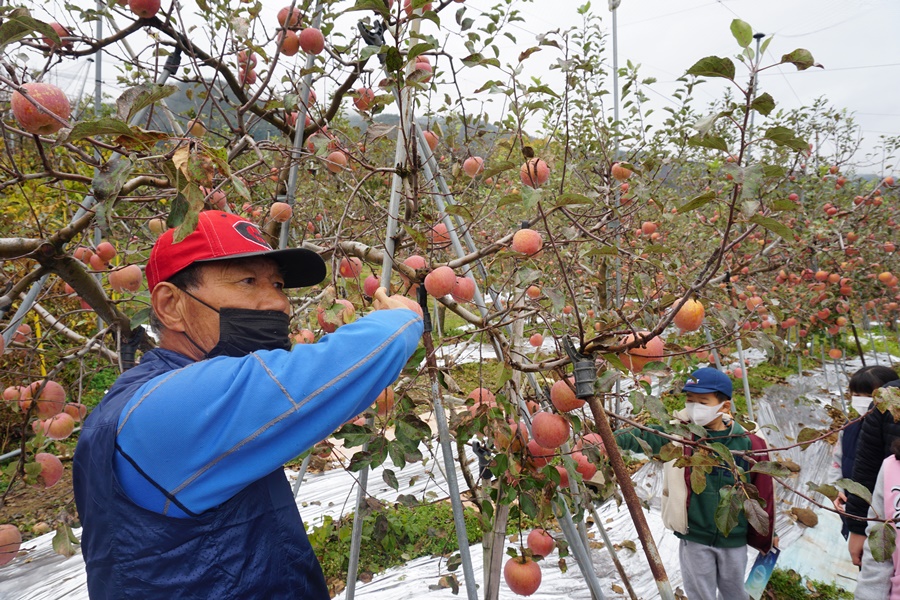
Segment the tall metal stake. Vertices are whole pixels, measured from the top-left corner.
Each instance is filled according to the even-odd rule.
[[[738,330],[738,334],[736,338],[736,344],[742,372],[742,379],[749,420],[755,420],[753,407],[750,390],[748,374],[748,367],[745,362],[741,338]]]
[[[304,76],[300,94],[301,100],[298,110],[298,115],[294,125],[295,129],[288,180],[283,200],[293,208],[297,186],[299,166],[298,158],[303,146],[303,137],[308,110],[310,93],[312,81],[312,73],[315,61],[315,55],[311,53],[307,55],[305,70],[308,74]],[[279,236],[279,248],[287,248],[291,219],[282,224]],[[319,28],[322,16],[322,9],[321,0],[316,3],[315,12],[311,27]]]

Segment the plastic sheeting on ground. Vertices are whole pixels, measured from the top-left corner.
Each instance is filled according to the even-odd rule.
[[[782,486],[777,486],[779,503],[776,529],[783,550],[778,567],[795,569],[802,574],[822,581],[832,581],[851,590],[855,585],[856,570],[847,559],[846,544],[840,536],[838,520]],[[846,376],[862,364],[849,360],[845,372],[835,373],[833,363],[825,375],[820,370],[804,377],[792,376],[787,384],[768,387],[764,398],[755,402],[757,419],[764,428],[764,433],[772,447],[791,445],[802,426],[821,428],[831,422],[822,406],[837,401],[838,391],[846,391]],[[26,554],[0,570],[0,600],[87,600],[84,564],[79,553],[68,560],[52,552],[52,532],[24,544]],[[440,576],[446,573],[446,559],[424,557],[375,576],[371,582],[357,585],[357,598],[372,600],[398,600],[422,598],[465,598],[465,592],[455,597],[449,589],[434,590]],[[348,513],[356,500],[356,475],[340,469],[307,476],[298,493],[298,505],[308,527],[318,524],[325,515],[336,517]],[[369,494],[390,503],[401,493],[428,500],[447,497],[447,485],[439,467],[442,463],[436,442],[432,448],[424,448],[425,464],[417,463],[395,471],[401,484],[399,493],[382,482],[382,467],[370,473]],[[650,573],[627,509],[610,501],[597,508],[599,516],[616,546],[629,539],[636,544],[637,552],[622,548],[617,551],[639,599],[658,598],[657,588]],[[660,465],[651,461],[635,474],[633,480],[647,507],[644,511],[674,588],[680,586],[681,579],[677,556],[677,538],[662,527],[659,511]],[[590,599],[590,594],[573,557],[568,557],[568,573],[563,574],[556,565],[558,557],[555,553],[542,563],[543,584],[533,598],[543,600],[553,598]],[[807,481],[825,482],[832,446],[819,442],[803,452],[798,447],[783,451],[774,458],[789,459],[800,465],[800,471],[787,482],[797,490],[807,494]],[[628,597],[613,588],[622,584],[606,549],[601,546],[595,528],[589,528],[592,544],[591,559],[607,599]],[[814,509],[820,520],[818,526],[810,529],[795,522],[789,515],[791,506]],[[477,581],[483,581],[481,545],[470,547]],[[501,583],[501,598],[516,597]],[[880,354],[881,364],[888,364],[888,356]],[[749,551],[748,568],[756,551]],[[829,504],[828,500],[813,494],[821,503]],[[460,568],[456,575],[462,580]]]

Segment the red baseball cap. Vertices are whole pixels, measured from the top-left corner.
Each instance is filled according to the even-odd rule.
[[[322,281],[326,275],[326,264],[316,252],[301,248],[274,250],[267,242],[255,224],[233,214],[220,211],[201,211],[196,229],[180,242],[173,242],[174,229],[169,229],[160,236],[154,245],[145,271],[148,282],[148,287],[151,292],[159,282],[167,280],[180,271],[195,263],[250,257],[265,257],[274,260],[278,265],[285,279],[285,289],[313,285]]]

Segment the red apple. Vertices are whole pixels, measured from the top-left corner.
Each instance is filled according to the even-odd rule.
[[[516,557],[508,560],[504,567],[504,578],[511,591],[519,595],[528,596],[537,591],[541,583],[541,570],[539,565],[530,558],[524,558]]]
[[[299,35],[299,44],[301,49],[308,54],[318,55],[324,50],[325,42],[324,36],[320,29],[309,27],[301,31]],[[310,99],[310,103],[314,102]]]
[[[145,19],[154,17],[159,11],[161,4],[161,0],[128,0],[129,7],[134,14],[140,18]]]
[[[484,171],[484,159],[478,156],[471,156],[464,161],[463,166],[464,171],[469,177],[473,178]]]
[[[61,89],[51,84],[39,82],[25,83],[21,88],[26,91],[30,99],[18,91],[13,92],[10,102],[10,106],[14,116],[21,127],[30,134],[47,135],[58,132],[64,125],[56,118],[37,108],[32,100],[46,110],[60,118],[65,122],[69,119],[71,112],[71,104]]]
[[[582,407],[585,403],[585,401],[576,397],[574,390],[570,388],[569,383],[574,387],[574,378],[571,377],[567,380],[560,380],[555,382],[551,388],[550,395],[552,404],[561,412],[569,412]]]
[[[354,104],[358,110],[365,111],[370,108],[375,99],[375,92],[370,88],[366,87],[362,87],[357,90],[356,95],[353,100]]]
[[[535,440],[538,444],[545,448],[554,449],[559,447],[569,439],[570,427],[568,421],[560,415],[549,412],[540,412],[534,416],[532,423],[532,433]]]
[[[46,453],[38,453],[35,457],[35,461],[41,465],[42,469],[38,477],[38,485],[42,485],[45,489],[51,487],[57,483],[62,476],[63,472],[63,466],[59,458],[52,454]]]
[[[555,541],[551,535],[544,529],[534,529],[528,534],[526,541],[526,546],[536,555],[544,557],[548,556],[554,549],[556,545]]]
[[[436,298],[441,298],[452,292],[456,282],[456,276],[451,267],[445,266],[441,266],[430,272],[425,278],[424,283],[426,290],[431,295]]]
[[[530,256],[539,252],[542,248],[543,241],[540,233],[531,229],[519,229],[513,236],[511,246],[511,250]]]
[[[458,302],[471,302],[474,298],[476,286],[474,281],[468,277],[462,276],[464,277],[456,277],[455,283],[451,293],[453,298]]]
[[[21,534],[16,526],[9,524],[4,524],[0,526],[0,566],[3,566],[11,562],[18,554],[22,541]]]

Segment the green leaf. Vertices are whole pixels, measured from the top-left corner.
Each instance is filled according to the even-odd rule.
[[[669,442],[660,449],[659,454],[659,458],[664,462],[677,459],[683,455],[684,451],[682,446],[671,442]]]
[[[763,93],[755,98],[751,104],[750,108],[765,116],[769,115],[775,107],[775,101],[769,93]]]
[[[764,138],[769,140],[780,146],[788,147],[799,152],[808,150],[808,142],[795,136],[794,132],[786,127],[776,126],[766,130]]]
[[[804,443],[819,437],[822,435],[822,432],[813,428],[803,427],[799,433],[796,441],[799,443]],[[802,444],[801,449],[804,450],[810,445],[807,443],[803,445]]]
[[[503,196],[498,202],[498,208],[501,208],[510,204],[518,204],[522,202],[523,198],[521,193],[514,193]]]
[[[762,172],[765,177],[770,178],[779,178],[784,176],[786,172],[785,168],[779,165],[763,164],[762,167]]]
[[[462,205],[458,204],[449,204],[445,206],[444,212],[447,213],[445,214],[461,217],[466,221],[470,222],[475,220],[474,217],[469,209]]]
[[[750,472],[755,473],[760,473],[776,477],[790,477],[792,472],[777,461],[762,461],[756,463],[751,467]]]
[[[134,162],[128,157],[117,156],[100,166],[99,170],[92,182],[92,187],[93,193],[98,202],[106,202],[117,197],[127,179],[134,167]]]
[[[58,527],[57,531],[52,540],[52,547],[56,553],[68,558],[75,554],[74,546],[71,541],[69,533],[67,530],[68,526],[64,524]]]
[[[186,199],[181,194],[177,194],[172,203],[172,205],[166,221],[166,227],[170,229],[177,227],[182,223],[187,213],[189,206]]]
[[[496,164],[492,164],[490,168],[485,169],[481,176],[484,179],[490,178],[508,170],[518,167],[518,164],[512,161],[503,161]]]
[[[824,68],[824,66],[815,62],[810,52],[805,49],[796,49],[790,53],[783,55],[779,64],[789,63],[795,65],[799,71],[805,70],[811,67],[815,66],[820,68]]]
[[[735,68],[734,64],[729,58],[725,58],[714,56],[709,56],[698,60],[687,72],[688,75],[692,75],[700,77],[722,77],[733,81],[735,74]]]
[[[775,212],[784,211],[794,211],[799,209],[799,206],[792,201],[788,199],[780,199],[770,202],[768,205],[771,210]]]
[[[731,23],[730,29],[737,42],[743,48],[748,48],[753,38],[753,34],[751,26],[745,22],[739,19],[734,19]]]
[[[464,65],[469,67],[478,66],[486,66],[501,67],[500,62],[495,58],[487,58],[479,53],[474,53],[460,60]]]
[[[382,477],[385,483],[393,489],[398,491],[399,487],[399,483],[395,474],[392,470],[388,469],[384,469],[382,473]]]
[[[168,134],[161,132],[148,132],[138,127],[129,126],[123,121],[110,117],[95,120],[78,122],[66,135],[60,136],[57,140],[57,145],[62,143],[78,141],[88,137],[104,135],[113,135],[140,142],[153,143],[168,138]]]
[[[768,217],[764,217],[760,215],[754,215],[748,220],[780,236],[788,241],[794,241],[794,235],[792,230],[781,222],[775,219]]]
[[[591,205],[595,202],[585,195],[574,193],[565,193],[557,197],[555,206],[559,207],[571,205]]]
[[[251,196],[250,191],[244,183],[239,177],[232,176],[230,179],[235,192],[245,200],[251,200]]]
[[[0,26],[0,48],[24,39],[34,32],[42,34],[46,36],[58,44],[60,41],[58,36],[54,30],[47,24],[32,18],[27,8],[19,7],[11,11],[5,18],[4,22]]]
[[[361,446],[365,443],[372,437],[373,433],[370,428],[349,423],[347,423],[332,435],[336,439],[343,440],[345,446],[349,448]]]
[[[117,110],[117,118],[126,123],[130,123],[133,118],[139,111],[148,106],[171,95],[177,91],[177,86],[173,85],[161,85],[155,84],[144,84],[132,87],[127,90],[117,98],[116,102]]]
[[[354,6],[346,10],[349,12],[354,11],[372,10],[380,14],[387,19],[391,16],[387,5],[383,0],[357,0]]]
[[[586,257],[599,256],[617,256],[619,253],[618,248],[611,246],[592,247],[585,255]]]
[[[193,190],[197,190],[198,194],[193,194],[189,197],[181,193],[176,197],[184,199],[187,208],[185,210],[182,221],[175,229],[173,236],[173,242],[177,243],[181,241],[195,230],[199,221],[199,213],[203,207],[203,197],[196,186],[189,186],[184,189]],[[199,209],[197,206],[197,197],[199,194]]]
[[[834,487],[842,488],[864,500],[867,504],[871,504],[872,500],[871,492],[863,485],[847,478],[842,478],[833,483]]]
[[[522,191],[523,205],[527,211],[535,208],[538,203],[542,200],[543,194],[542,189],[534,189],[528,186],[523,186]]]
[[[527,494],[519,494],[518,498],[520,510],[532,519],[536,519],[538,514],[538,507],[532,498]]]
[[[813,482],[807,482],[807,487],[812,490],[822,494],[832,501],[836,499],[839,494],[839,490],[832,485],[828,484],[817,484]]]
[[[882,522],[873,526],[868,538],[869,547],[871,551],[873,559],[878,562],[884,562],[892,559],[896,545],[896,532],[892,523],[886,523]]]
[[[690,137],[687,141],[690,146],[697,147],[702,147],[719,150],[727,152],[728,150],[727,144],[723,137],[707,135],[705,137],[698,134]]]
[[[411,61],[416,57],[426,52],[433,51],[435,48],[433,44],[427,43],[418,43],[413,46],[408,50],[407,55],[407,60]]]
[[[738,524],[740,515],[742,510],[742,504],[740,496],[732,486],[724,486],[719,491],[719,501],[715,511],[714,520],[719,531],[728,536],[734,527]]]
[[[716,191],[710,190],[693,198],[689,201],[678,208],[677,211],[680,214],[694,210],[703,206],[716,198],[717,196]]]
[[[690,474],[690,478],[691,488],[694,493],[699,495],[705,490],[706,484],[706,476],[710,471],[710,467],[692,467]]]
[[[371,456],[369,452],[365,451],[359,451],[352,456],[347,469],[351,472],[357,472],[369,466],[371,462]]]
[[[731,467],[735,467],[734,458],[729,448],[720,442],[714,442],[707,445],[713,450],[721,459]]]
[[[760,501],[749,498],[745,498],[743,502],[743,507],[744,513],[750,526],[760,534],[765,535],[769,535],[769,518],[766,511],[760,503]]]
[[[151,309],[150,307],[145,307],[134,313],[130,320],[129,327],[133,330],[139,326],[145,323],[149,322],[149,320]]]

